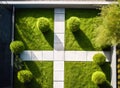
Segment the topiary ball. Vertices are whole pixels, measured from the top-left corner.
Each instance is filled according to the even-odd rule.
[[[40,17],[37,22],[37,25],[39,29],[43,32],[47,32],[50,28],[50,24],[49,19],[44,17]]]
[[[105,81],[106,83],[106,76],[103,72],[99,71],[97,71],[93,73],[92,76],[92,80],[95,84],[99,85],[104,83]]]
[[[73,32],[77,31],[78,29],[79,31],[80,25],[80,21],[78,17],[70,17],[67,21],[67,28]]]
[[[105,55],[102,54],[102,53],[98,53],[93,56],[93,61],[99,65],[103,65],[105,63],[106,59]]]
[[[33,74],[28,70],[22,70],[18,72],[17,75],[18,80],[22,83],[27,83],[31,82],[31,81],[33,78]]]
[[[20,54],[22,52],[24,52],[22,51],[26,48],[25,47],[22,41],[12,41],[10,44],[10,49],[13,53],[18,54]]]

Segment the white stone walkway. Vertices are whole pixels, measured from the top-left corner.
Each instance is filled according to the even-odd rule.
[[[53,76],[54,74],[53,83],[54,81],[53,86],[53,88],[64,88],[64,40],[65,22],[64,24],[65,20],[65,9],[63,8],[56,8],[54,11],[54,67]]]
[[[54,50],[52,51],[25,51],[19,56],[23,59],[21,60],[28,61],[54,61],[53,72],[53,88],[64,88],[64,61],[92,61],[92,58],[94,54],[99,53],[103,53],[107,58],[107,62],[111,61],[111,52],[93,51],[64,51],[64,42],[65,26],[65,9],[63,8],[56,8],[54,11]]]

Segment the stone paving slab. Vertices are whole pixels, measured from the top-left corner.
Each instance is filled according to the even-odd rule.
[[[64,51],[54,51],[54,61],[64,61]]]
[[[55,71],[54,69],[54,81],[64,81],[64,71]]]
[[[64,71],[64,61],[54,61],[54,70],[57,71]]]
[[[57,51],[63,51],[64,49],[64,43],[54,43],[54,50]]]
[[[63,35],[65,30],[64,29],[65,25],[64,22],[56,22],[53,24],[57,26],[54,26],[54,33],[57,34],[57,33],[61,34],[62,33]]]
[[[65,51],[65,61],[86,61],[86,52],[84,51]]]
[[[63,8],[55,8],[54,13],[57,14],[64,14],[65,13],[65,9]]]
[[[20,58],[24,61],[31,61],[32,60],[32,56],[31,51],[25,51],[20,54]]]
[[[31,51],[32,57],[32,61],[42,61],[43,56],[42,51]]]
[[[53,51],[43,51],[43,61],[53,61],[54,57]]]
[[[64,22],[64,20],[65,18],[63,13],[61,13],[57,14],[59,13],[55,14],[55,19],[54,17],[55,22]],[[58,25],[58,27],[59,27],[59,26]]]
[[[64,88],[64,82],[54,82],[54,87],[52,88]]]
[[[64,43],[64,34],[54,34],[54,43]]]

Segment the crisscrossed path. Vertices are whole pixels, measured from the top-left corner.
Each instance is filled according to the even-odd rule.
[[[92,58],[95,53],[104,53],[102,54],[106,55],[108,63],[113,57],[114,59],[114,54],[110,52],[94,51],[64,51],[64,43],[65,27],[65,9],[63,8],[55,8],[54,13],[54,50],[52,51],[25,51],[21,54],[21,58],[25,61],[54,61],[53,74],[53,88],[64,88],[64,61],[92,61]],[[112,75],[111,79],[112,79],[111,83],[113,87],[114,88],[116,88],[116,84],[115,79],[116,81],[116,76],[114,72],[116,71],[116,70],[112,68]],[[112,60],[111,64],[112,64],[111,66],[115,67],[116,65],[116,59],[114,60]]]

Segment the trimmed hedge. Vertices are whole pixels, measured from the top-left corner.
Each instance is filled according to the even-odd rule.
[[[49,19],[44,17],[40,17],[37,22],[37,25],[39,29],[43,32],[47,32],[50,28],[50,24]]]
[[[27,83],[31,82],[31,81],[33,78],[33,74],[28,70],[22,70],[18,72],[17,76],[18,80],[22,83]]]
[[[78,17],[70,17],[67,21],[67,28],[71,30],[73,32],[74,32],[80,29],[80,21]]]
[[[100,84],[104,84],[102,83],[106,82],[106,75],[101,71],[97,71],[93,73],[92,76],[92,80],[95,84],[99,85]]]
[[[22,51],[23,53],[23,51],[25,48],[24,43],[21,41],[12,41],[10,44],[10,49],[13,53],[18,54],[20,54]]]
[[[99,65],[103,65],[105,63],[106,59],[105,55],[102,54],[102,53],[98,53],[94,55],[93,58],[93,62],[97,63]]]

